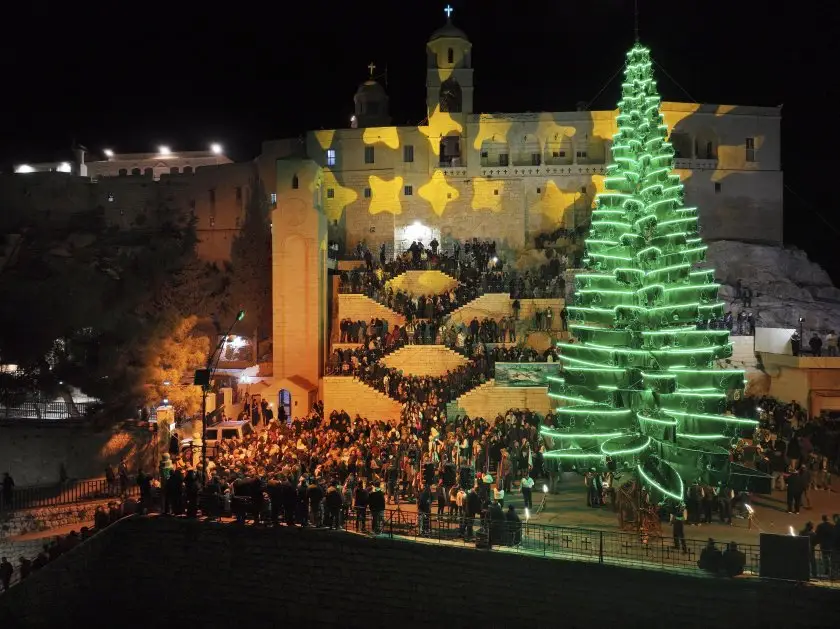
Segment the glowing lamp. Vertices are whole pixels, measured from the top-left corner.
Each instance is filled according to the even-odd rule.
[[[543,484],[542,489],[543,493],[548,493],[548,488],[547,484]]]
[[[62,162],[57,166],[56,170],[59,172],[70,173],[72,169],[71,170],[71,166],[69,162]]]
[[[27,164],[23,164],[15,167],[15,173],[23,174],[35,172],[35,169],[31,166]]]
[[[113,158],[114,156],[114,154],[113,150],[105,148],[103,152],[106,157],[109,158]]]
[[[171,151],[169,147],[165,145],[161,145],[158,149],[158,153],[161,155],[170,155]]]
[[[216,154],[217,155],[221,155],[223,152],[223,148],[221,144],[217,143],[212,143],[210,148],[211,148],[212,153]]]

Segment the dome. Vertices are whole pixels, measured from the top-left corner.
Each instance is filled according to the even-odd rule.
[[[361,84],[357,90],[356,95],[364,95],[368,97],[387,97],[385,90],[377,81],[370,79]]]
[[[442,27],[436,30],[432,35],[429,41],[445,38],[456,38],[468,41],[468,38],[464,32],[452,24],[451,20],[447,20],[447,23]]]

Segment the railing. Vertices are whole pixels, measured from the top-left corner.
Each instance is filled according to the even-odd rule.
[[[134,497],[139,493],[138,488],[133,480],[124,488],[118,481],[110,483],[104,479],[94,479],[92,480],[69,481],[58,484],[15,488],[12,492],[10,501],[6,495],[0,496],[0,512],[7,512],[25,509],[60,506],[108,498]]]
[[[0,420],[7,419],[28,419],[49,420],[80,419],[85,418],[98,404],[94,402],[86,402],[74,403],[76,414],[72,414],[65,401],[54,401],[52,402],[25,402],[11,406],[0,406]]]

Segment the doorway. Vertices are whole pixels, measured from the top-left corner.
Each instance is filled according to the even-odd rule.
[[[419,240],[425,247],[429,247],[429,243],[435,238],[439,243],[441,237],[439,228],[428,226],[423,224],[416,220],[413,224],[395,228],[394,243],[395,255],[400,255],[409,249],[412,243]]]
[[[292,405],[292,401],[290,392],[284,388],[279,391],[278,408],[278,414],[283,413],[285,417],[285,422],[290,422],[292,418],[291,409]],[[278,420],[283,421],[283,417],[278,417]]]

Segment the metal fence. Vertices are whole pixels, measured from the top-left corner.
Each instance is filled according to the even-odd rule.
[[[53,507],[109,498],[134,497],[139,493],[138,487],[133,482],[124,487],[118,482],[109,483],[104,479],[69,481],[57,484],[16,488],[12,491],[11,496],[0,495],[0,512],[5,512],[33,508]]]
[[[67,403],[63,401],[40,402],[31,401],[9,406],[0,406],[0,419],[27,419],[50,420],[78,419],[88,416],[98,405],[94,402],[79,402],[74,404],[76,414],[71,413]]]
[[[377,524],[368,512],[362,520],[350,512],[343,523],[347,530],[438,544],[470,546],[500,551],[646,569],[665,569],[697,573],[703,571],[697,564],[709,540],[686,539],[675,546],[673,538],[630,533],[535,524],[527,521],[513,522],[461,517],[454,515],[433,515],[425,517],[415,512],[387,510]],[[835,558],[833,566],[829,552],[824,557],[820,549],[813,549],[811,565],[812,580],[840,580],[840,565]],[[738,544],[737,549],[742,555],[744,574],[756,576],[760,575],[760,547],[756,544]],[[725,556],[726,545],[722,539],[716,546]],[[725,561],[720,561],[719,572],[725,573]]]

